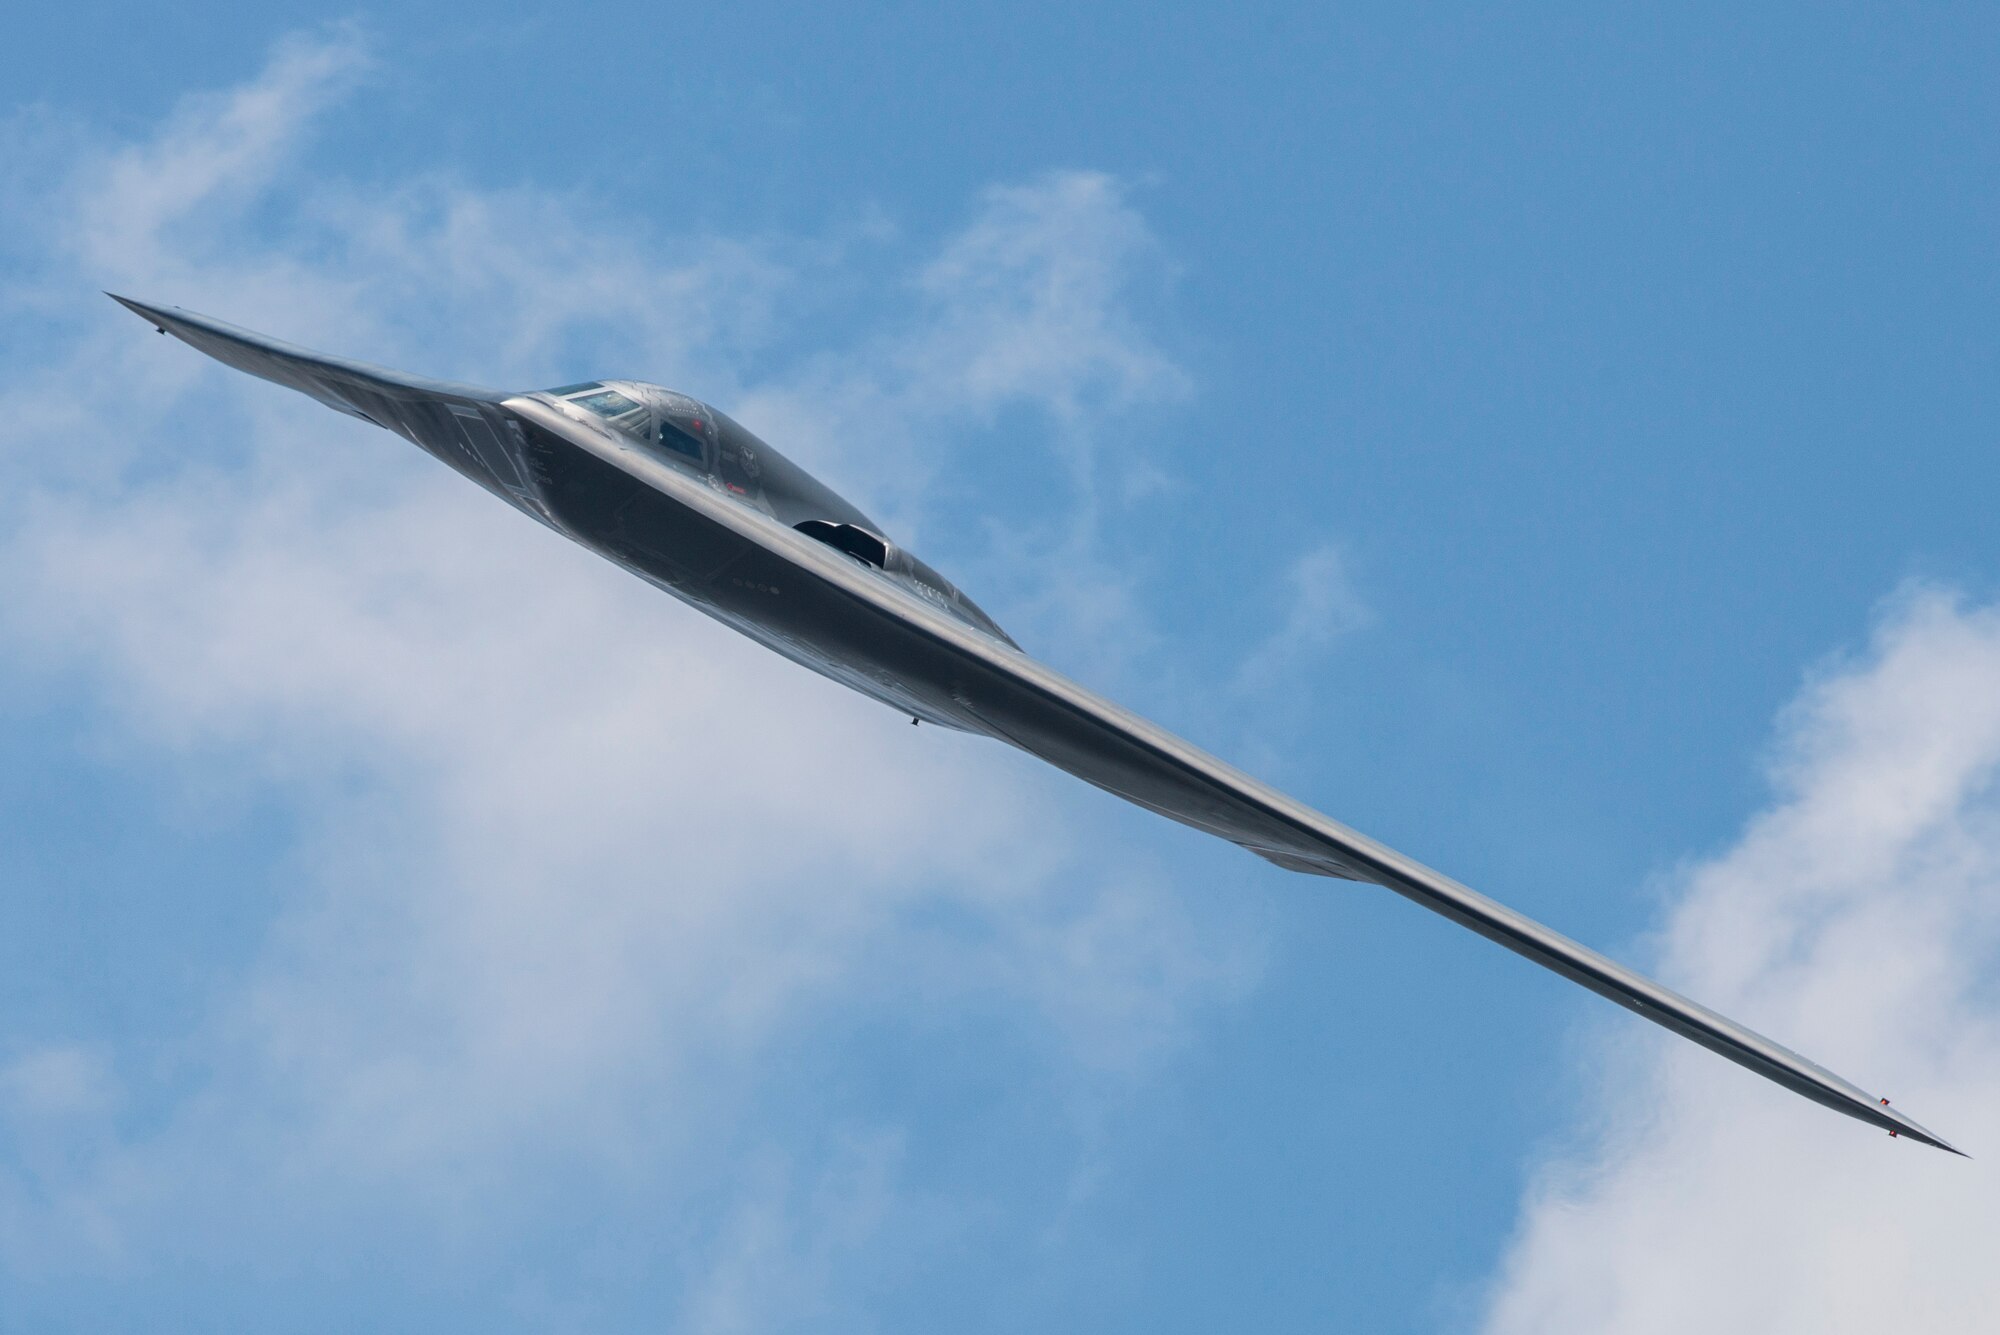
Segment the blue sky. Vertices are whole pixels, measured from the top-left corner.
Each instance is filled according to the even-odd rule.
[[[559,15],[424,3],[310,18],[221,5],[30,13],[6,48],[0,215],[0,803],[0,1329],[559,1330],[1720,1330],[1983,1329],[2000,1197],[1979,1165],[2000,1149],[2000,799],[1993,69],[2000,26],[1977,8],[1245,8],[569,8]],[[775,659],[498,507],[399,442],[151,337],[98,289],[204,310],[302,343],[428,373],[521,387],[630,374],[713,400],[858,499],[1049,661],[1325,809],[1879,1087],[1981,1160],[1919,1154],[1789,1097],[1382,893],[1288,875],[975,741],[924,731]]]

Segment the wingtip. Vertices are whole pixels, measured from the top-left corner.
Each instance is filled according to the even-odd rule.
[[[160,309],[143,302],[106,290],[105,295],[136,315],[164,331],[164,327],[167,317],[165,312]]]
[[[1920,1139],[1922,1143],[1956,1156],[1971,1159],[1972,1156],[1940,1138],[1934,1137],[1921,1137],[1911,1136],[1912,1139]]]
[[[1884,1099],[1875,1110],[1885,1121],[1894,1124],[1889,1127],[1892,1136],[1905,1137],[1969,1160],[1971,1156],[1908,1117],[1899,1110],[1891,1108]]]
[[[1939,1137],[1933,1136],[1927,1136],[1924,1143],[1958,1157],[1972,1159],[1971,1155]]]

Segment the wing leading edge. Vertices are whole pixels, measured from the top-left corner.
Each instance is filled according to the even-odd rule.
[[[968,700],[995,734],[1080,777],[1180,821],[1230,839],[1283,867],[1379,884],[1808,1099],[1885,1130],[1957,1154],[1964,1153],[1879,1099],[1785,1047],[1267,786],[1023,656],[968,642],[963,648],[989,661],[996,677],[1012,685],[986,700]]]
[[[950,682],[948,709],[962,721],[1100,787],[1182,823],[1229,840],[1286,869],[1379,884],[1808,1099],[1882,1129],[1960,1155],[1961,1151],[1865,1091],[1758,1033],[1705,1007],[1281,793],[1007,646],[888,586],[851,560],[663,467],[645,470],[645,480],[711,521],[733,531],[808,585],[798,586],[852,614],[856,643],[887,652],[931,681]],[[140,317],[233,367],[297,390],[350,415],[378,420],[354,405],[376,396],[453,401],[529,420],[595,453],[605,444],[538,402],[333,358],[186,312],[164,310],[113,296]],[[644,460],[604,453],[605,459],[629,470],[645,469]]]

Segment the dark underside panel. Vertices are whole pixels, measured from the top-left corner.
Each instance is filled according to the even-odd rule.
[[[541,498],[554,522],[563,530],[615,560],[702,602],[711,602],[715,577],[749,548],[745,540],[718,523],[690,509],[614,465],[530,423],[523,426],[528,463],[537,477]]]
[[[525,458],[552,523],[577,540],[807,667],[901,711],[947,727],[968,728],[946,690],[932,689],[925,681],[947,678],[934,645],[924,657],[921,638],[809,570],[777,557],[725,524],[533,422],[524,422]]]
[[[1093,784],[1196,828],[1261,849],[1290,852],[1322,874],[1341,874],[1322,845],[1302,839],[1298,831],[1246,806],[1239,796],[1227,792],[1016,677],[985,662],[769,552],[753,546],[728,571],[735,581],[778,590],[747,610],[787,636],[817,645],[826,655],[899,690],[961,726],[1012,743]]]
[[[505,454],[500,435],[505,430],[518,442],[518,428],[509,428],[496,410],[411,392],[383,392],[372,387],[353,387],[346,390],[347,396],[373,421],[403,436],[489,491],[518,498],[524,489],[521,471]]]

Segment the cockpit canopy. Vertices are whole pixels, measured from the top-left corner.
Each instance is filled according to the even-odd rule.
[[[545,391],[550,396],[597,417],[662,457],[703,473],[714,486],[802,533],[880,571],[910,591],[1010,645],[1014,642],[979,607],[930,567],[883,537],[881,527],[851,504],[730,418],[683,394],[648,382],[608,380],[577,383]]]
[[[587,382],[551,389],[547,393],[600,416],[626,434],[663,448],[669,453],[697,467],[705,466],[715,434],[713,415],[700,402],[662,386],[641,382],[617,380]]]

